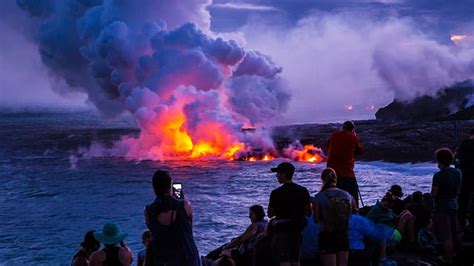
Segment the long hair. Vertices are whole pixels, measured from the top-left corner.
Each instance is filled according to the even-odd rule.
[[[265,212],[263,207],[260,205],[252,205],[249,209],[256,215],[257,219],[258,222],[263,221],[265,216]]]
[[[152,178],[152,185],[156,196],[162,196],[166,194],[169,190],[171,186],[172,182],[172,179],[168,171],[161,170],[157,170],[154,174]]]
[[[337,183],[337,176],[335,170],[331,168],[325,168],[321,173],[322,187],[320,191],[323,191],[331,187],[331,185],[332,185]]]

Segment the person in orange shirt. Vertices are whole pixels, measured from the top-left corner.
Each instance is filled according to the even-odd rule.
[[[327,167],[335,170],[338,178],[337,187],[350,193],[353,197],[358,207],[359,195],[359,191],[357,181],[354,173],[355,155],[362,153],[362,145],[355,132],[355,124],[351,121],[347,121],[343,123],[342,130],[332,133],[328,142],[328,152]]]

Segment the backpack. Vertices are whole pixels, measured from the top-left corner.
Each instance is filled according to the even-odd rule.
[[[324,218],[324,232],[347,232],[349,228],[349,219],[351,212],[351,201],[345,198],[343,192],[339,191],[336,192],[336,195],[332,195],[326,190],[324,192],[328,199],[329,203],[327,207],[329,216]]]

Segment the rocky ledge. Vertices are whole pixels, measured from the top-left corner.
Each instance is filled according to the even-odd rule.
[[[444,147],[448,147],[454,150],[463,139],[467,138],[469,131],[474,128],[474,120],[434,121],[436,122],[423,121],[387,122],[374,120],[365,120],[361,121],[355,121],[356,127],[356,132],[363,144],[364,148],[364,153],[357,158],[360,160],[369,161],[380,160],[399,163],[410,162],[425,162],[434,160],[434,153],[437,148]],[[313,144],[322,148],[326,152],[327,141],[330,134],[331,133],[341,128],[341,124],[332,123],[330,124],[310,124],[283,126],[275,127],[273,131],[273,139],[280,149],[296,140],[300,140],[301,144]]]

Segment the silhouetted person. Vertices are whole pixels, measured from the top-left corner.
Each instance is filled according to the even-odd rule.
[[[277,173],[276,176],[281,186],[271,192],[268,209],[268,217],[274,217],[271,227],[273,231],[271,246],[273,257],[280,265],[299,265],[302,242],[302,232],[306,223],[306,216],[311,215],[310,199],[308,189],[296,184],[292,181],[295,169],[291,163],[285,162],[270,170]]]
[[[358,206],[359,197],[358,192],[359,190],[354,171],[355,160],[354,156],[362,152],[362,145],[358,137],[356,136],[354,123],[351,121],[347,121],[343,123],[342,130],[332,133],[328,142],[328,154],[327,167],[335,170],[338,178],[337,187],[350,193]]]
[[[152,232],[151,249],[152,256],[148,256],[144,265],[167,265],[172,266],[176,265],[201,266],[197,247],[194,240],[192,228],[192,211],[191,204],[186,200],[178,199],[172,196],[172,179],[167,171],[157,170],[153,176],[152,181],[153,188],[156,196],[155,201],[145,207],[145,219],[147,227]],[[152,257],[152,262],[148,261],[148,257]]]
[[[451,167],[454,157],[452,152],[447,148],[442,148],[436,151],[436,158],[439,170],[433,177],[431,193],[434,199],[433,214],[433,225],[436,238],[443,243],[444,252],[443,256],[447,263],[452,263],[453,259],[455,245],[460,243],[458,232],[458,226],[457,215],[458,205],[457,198],[460,190],[462,179],[461,170]]]
[[[102,243],[105,247],[99,251],[94,252],[90,257],[89,266],[106,266],[110,265],[119,266],[128,266],[132,264],[133,258],[130,250],[123,241],[126,237],[128,233],[121,232],[116,224],[112,222],[108,222],[103,225],[103,230],[94,232],[95,239]]]
[[[151,232],[147,230],[146,231],[142,233],[142,242],[144,246],[144,249],[140,251],[139,252],[137,256],[137,266],[143,266],[145,262],[146,254],[146,252],[148,245],[151,241]]]
[[[474,230],[474,129],[471,129],[469,138],[463,141],[457,148],[456,155],[459,161],[459,167],[462,172],[462,180],[461,189],[459,197],[459,205],[458,216],[461,228],[464,230],[466,222],[466,219],[468,219],[471,229]]]
[[[89,259],[92,253],[96,251],[100,248],[100,243],[94,238],[94,234],[95,230],[91,230],[86,233],[84,237],[84,240],[81,244],[81,248],[74,256],[72,262],[72,266],[87,266],[89,262]]]

